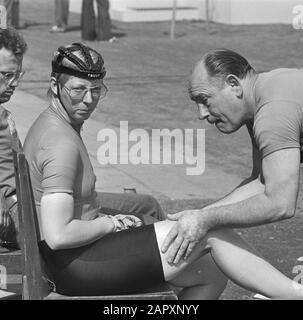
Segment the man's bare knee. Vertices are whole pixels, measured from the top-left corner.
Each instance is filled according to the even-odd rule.
[[[225,230],[220,230],[212,231],[207,234],[206,245],[207,248],[212,249],[216,248],[217,247],[223,243],[229,240],[235,239],[236,236],[237,238],[237,234],[231,229],[223,229]]]

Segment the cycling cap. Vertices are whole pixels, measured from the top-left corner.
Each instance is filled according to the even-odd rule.
[[[73,43],[72,45],[59,47],[55,53],[52,62],[52,73],[56,73],[58,74],[62,73],[75,76],[80,78],[91,79],[89,80],[98,79],[102,79],[106,76],[106,71],[104,65],[104,61],[101,55],[96,51],[88,47],[81,43]]]

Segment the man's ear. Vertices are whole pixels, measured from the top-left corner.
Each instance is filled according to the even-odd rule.
[[[239,78],[236,76],[232,74],[229,74],[226,78],[226,84],[231,87],[231,90],[235,93],[237,97],[241,98],[243,94],[243,90],[242,85]]]
[[[51,77],[50,84],[51,91],[56,95],[58,95],[57,79],[55,77]]]

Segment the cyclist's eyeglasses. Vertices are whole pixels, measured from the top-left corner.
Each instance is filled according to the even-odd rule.
[[[17,81],[18,83],[25,73],[25,71],[11,72],[2,72],[0,71],[2,78],[3,79],[10,85],[14,82]]]
[[[86,88],[88,87],[76,88],[71,88],[63,87],[69,94],[71,98],[78,99],[83,99],[87,93],[89,91],[90,91],[93,98],[96,99],[103,99],[106,95],[108,91],[107,87],[103,84],[100,86],[92,87]]]

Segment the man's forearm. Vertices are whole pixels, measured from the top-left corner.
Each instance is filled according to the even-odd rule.
[[[213,230],[221,228],[242,228],[256,226],[281,220],[287,218],[287,216],[284,208],[277,205],[274,201],[267,197],[264,193],[260,193],[249,198],[236,203],[215,207],[207,207],[202,209],[201,213],[207,216],[206,220],[208,224],[209,230]]]
[[[264,192],[264,186],[260,181],[259,179],[253,179],[255,180],[248,179],[247,178],[246,183],[242,183],[235,189],[229,194],[227,195],[223,198],[211,204],[204,208],[204,209],[208,209],[214,207],[222,206],[231,204],[239,202],[252,197],[258,194],[260,194]]]

